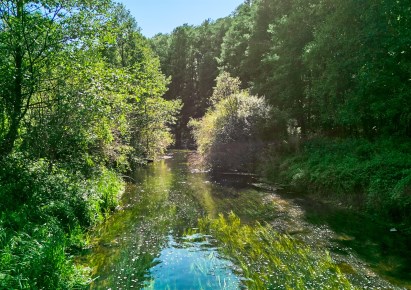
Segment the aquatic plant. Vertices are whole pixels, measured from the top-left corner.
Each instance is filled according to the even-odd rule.
[[[249,289],[355,289],[334,263],[327,252],[319,252],[286,235],[277,233],[270,225],[262,225],[258,223],[254,226],[242,225],[239,218],[231,212],[226,219],[222,214],[216,219],[204,218],[199,220],[199,231],[213,235],[220,246],[221,253],[232,260],[239,268],[239,272],[244,278],[243,283]]]

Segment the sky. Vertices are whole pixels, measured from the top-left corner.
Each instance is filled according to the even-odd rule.
[[[117,0],[116,2],[123,3],[135,18],[139,26],[142,30],[144,36],[151,37],[158,33],[171,33],[173,29],[186,23],[190,25],[200,25],[204,20],[209,19],[215,20],[229,15],[245,0]]]

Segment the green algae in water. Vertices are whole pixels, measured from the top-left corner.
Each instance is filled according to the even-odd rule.
[[[218,219],[203,218],[199,221],[200,231],[213,235],[221,246],[220,251],[226,256],[230,258],[241,268],[245,286],[249,289],[357,289],[348,280],[326,252],[317,252],[286,235],[277,233],[270,225],[264,226],[257,223],[255,226],[243,225],[235,214],[231,213],[226,219],[222,214]]]
[[[95,232],[98,237],[97,243],[86,258],[84,263],[93,267],[95,280],[90,289],[226,289],[239,289],[240,279],[233,271],[235,267],[231,262],[220,257],[215,247],[210,245],[206,238],[184,235],[185,231],[197,225],[198,218],[207,213],[202,206],[204,200],[209,201],[210,209],[214,208],[213,199],[214,185],[206,182],[205,175],[199,174],[189,174],[186,164],[181,163],[186,159],[179,155],[171,162],[162,161],[139,171],[137,178],[138,182],[134,185],[129,184],[122,201],[124,209],[118,212]]]
[[[385,289],[396,289],[388,284],[383,284],[373,279],[362,279],[358,283],[345,268],[339,269],[326,252],[327,248],[335,259],[333,248],[327,247],[328,243],[322,243],[316,247],[316,239],[308,243],[276,232],[272,228],[265,226],[265,222],[279,221],[283,224],[291,219],[291,224],[303,229],[297,237],[303,234],[309,239],[317,232],[307,228],[302,215],[290,215],[289,209],[293,209],[292,202],[283,200],[281,196],[263,201],[267,195],[265,190],[257,190],[252,185],[255,181],[246,176],[227,175],[215,176],[205,173],[192,173],[187,165],[187,152],[176,152],[174,158],[154,163],[139,171],[134,177],[136,184],[129,184],[126,192],[122,199],[123,210],[116,213],[103,225],[94,231],[97,240],[82,264],[92,267],[95,280],[90,289],[242,289],[344,289],[354,288],[347,280],[360,288]],[[241,220],[241,224],[228,221],[219,224],[219,212],[227,215],[232,210]],[[198,226],[198,218],[220,226],[215,228],[203,222],[203,229],[199,231],[189,231]],[[357,272],[357,266],[348,258],[342,258],[336,263],[347,262]],[[348,249],[344,256],[351,256],[352,252]],[[290,202],[290,206],[283,206],[285,202]],[[330,239],[327,235],[323,239]]]

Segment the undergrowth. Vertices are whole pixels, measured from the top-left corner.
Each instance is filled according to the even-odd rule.
[[[45,160],[32,161],[21,155],[16,154],[0,161],[0,289],[79,289],[86,288],[90,281],[88,269],[76,266],[72,260],[72,256],[77,250],[85,245],[85,233],[87,229],[102,220],[116,206],[118,195],[121,191],[123,185],[121,180],[115,173],[103,168],[97,171],[90,177],[86,178],[80,173],[69,171],[56,165],[52,166]]]
[[[273,156],[271,162],[265,162],[265,175],[272,181],[281,181],[292,186],[299,191],[314,192],[329,196],[348,197],[361,202],[360,206],[365,207],[369,212],[388,217],[394,222],[411,225],[411,140],[393,139],[376,140],[372,142],[364,139],[344,139],[338,140],[318,139],[307,142],[301,152],[283,157]]]

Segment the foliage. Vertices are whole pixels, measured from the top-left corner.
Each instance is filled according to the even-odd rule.
[[[225,71],[238,78],[235,90],[247,87],[253,95],[263,96],[268,104],[275,109],[262,118],[274,124],[266,127],[265,134],[276,152],[269,157],[273,164],[266,164],[266,172],[274,177],[281,170],[288,181],[303,186],[307,182],[319,190],[349,193],[362,191],[371,211],[390,212],[404,217],[409,204],[409,164],[403,160],[409,156],[399,152],[397,147],[407,143],[411,135],[411,113],[408,105],[411,88],[410,61],[410,8],[405,1],[376,1],[292,0],[288,1],[272,0],[245,1],[233,13],[222,20],[225,26],[214,45],[221,45],[211,53],[216,58],[220,73]],[[179,29],[172,33],[167,41],[161,37],[155,46],[163,53],[169,49],[175,53],[162,58],[162,66],[172,77],[172,96],[183,96],[183,113],[185,120],[190,117],[199,119],[198,112],[204,112],[205,116],[202,121],[192,122],[198,147],[207,161],[216,160],[227,167],[239,168],[239,164],[230,163],[228,156],[236,158],[233,148],[217,148],[216,144],[227,144],[236,140],[230,132],[243,132],[238,128],[233,131],[228,130],[240,126],[249,131],[248,137],[258,142],[262,124],[248,127],[240,122],[231,123],[236,117],[229,118],[228,114],[236,115],[235,110],[228,113],[229,101],[221,102],[217,95],[207,95],[208,102],[200,102],[214,107],[206,111],[197,110],[198,58],[192,56],[193,51],[200,51],[199,44],[190,40],[208,35],[207,25],[195,27],[187,27]],[[313,150],[311,141],[303,152],[298,151],[307,140],[323,140],[329,138],[331,143]],[[351,151],[362,150],[366,146],[377,152],[375,158],[363,159]],[[177,56],[181,57],[179,66],[174,66]],[[176,50],[177,39],[184,49]],[[318,165],[309,164],[307,160],[317,160]],[[225,153],[211,157],[212,151]],[[208,83],[209,89],[217,85]],[[291,158],[287,154],[295,154],[295,159]],[[261,151],[256,145],[255,152]],[[238,139],[245,138],[241,133]]]
[[[218,57],[219,63],[223,70],[228,72],[232,75],[241,78],[244,85],[248,85],[251,76],[248,72],[247,62],[248,46],[253,30],[253,17],[255,6],[252,1],[246,1],[233,12],[233,18],[229,27],[223,39],[221,46],[221,53]]]
[[[325,17],[323,22],[315,29],[314,39],[306,48],[304,55],[304,60],[311,72],[310,83],[312,84],[307,91],[312,100],[312,106],[315,110],[317,117],[315,126],[327,131],[344,131],[351,135],[356,134],[369,138],[394,135],[410,137],[410,127],[411,121],[409,107],[403,105],[408,102],[410,86],[410,52],[408,44],[411,36],[410,30],[406,28],[410,22],[410,7],[400,1],[386,1],[381,4],[371,0],[369,1],[326,1],[323,6],[317,6]]]
[[[170,102],[160,98],[166,91],[167,80],[160,70],[160,65],[131,15],[123,6],[109,1],[35,1],[11,0],[0,3],[0,201],[0,289],[62,289],[85,288],[89,282],[89,270],[76,267],[70,255],[85,245],[85,234],[88,229],[105,218],[116,208],[124,185],[118,173],[129,169],[131,164],[141,164],[144,159],[159,155],[173,142],[167,126],[173,123],[180,106],[178,102]]]
[[[96,9],[95,14],[79,15],[78,17],[90,17],[87,23],[93,22],[94,34],[79,30],[85,35],[77,35],[73,40],[66,30],[61,31],[58,37],[71,39],[71,42],[61,44],[55,54],[45,55],[43,62],[37,60],[42,76],[31,82],[41,83],[41,87],[24,88],[25,82],[21,85],[23,90],[30,90],[30,96],[23,92],[25,106],[15,105],[6,105],[9,98],[13,99],[11,90],[4,90],[0,103],[4,100],[4,108],[15,107],[22,112],[17,112],[15,125],[16,135],[9,139],[12,118],[5,113],[0,133],[0,139],[7,144],[13,139],[14,150],[19,148],[37,158],[46,158],[53,162],[65,162],[73,164],[85,172],[97,164],[125,170],[129,167],[129,161],[145,159],[148,154],[155,155],[163,151],[172,142],[168,136],[168,142],[156,143],[146,143],[141,147],[143,135],[150,131],[147,120],[156,119],[156,130],[152,131],[151,140],[155,134],[164,136],[168,133],[167,125],[174,122],[174,116],[178,111],[178,103],[168,103],[160,97],[166,90],[167,79],[160,72],[158,59],[153,54],[146,39],[140,33],[136,23],[124,6],[113,4],[101,12],[98,5],[90,5],[91,9]],[[2,33],[11,39],[19,36],[9,35],[8,20],[9,16],[5,10],[3,18],[5,24]],[[146,109],[154,103],[162,103],[156,109],[165,110],[155,116],[156,111]],[[61,15],[70,29],[73,27],[82,28]],[[5,62],[1,69],[13,71],[12,64]],[[31,17],[29,6],[23,6],[24,16]],[[29,50],[27,62],[32,63],[29,57],[34,57]],[[35,26],[30,33],[35,33],[40,27]],[[5,75],[0,80],[9,83]],[[158,147],[155,151],[146,146]],[[28,49],[38,50],[27,44]],[[80,21],[74,13],[72,17]],[[41,10],[40,6],[33,10]]]
[[[345,139],[336,141],[332,139],[319,139],[308,142],[299,156],[284,158],[275,165],[270,165],[277,174],[272,174],[271,179],[276,180],[281,179],[306,192],[308,187],[310,191],[322,193],[331,196],[339,196],[345,199],[349,196],[354,196],[358,200],[364,200],[369,211],[387,216],[393,221],[410,223],[411,216],[409,214],[411,206],[410,191],[411,169],[410,140],[393,139],[383,139],[373,142],[362,139]]]
[[[239,88],[239,79],[231,78],[228,73],[224,73],[217,78],[217,84],[211,99],[214,104],[202,119],[198,120],[192,120],[190,123],[193,129],[194,137],[198,146],[199,153],[204,157],[205,161],[215,169],[234,169],[245,170],[252,165],[263,144],[263,135],[264,129],[268,128],[272,129],[269,119],[269,114],[272,109],[265,102],[264,98],[250,95],[248,91],[241,91]]]
[[[105,170],[88,180],[66,169],[53,166],[50,172],[49,163],[45,160],[30,160],[19,154],[15,154],[1,160],[0,183],[0,194],[1,206],[0,227],[2,231],[2,236],[0,242],[0,281],[2,288],[21,288],[26,289],[39,288],[53,289],[72,288],[78,286],[85,286],[88,282],[88,275],[86,269],[81,269],[74,266],[69,254],[71,250],[84,245],[83,233],[86,228],[103,219],[104,215],[116,206],[116,201],[123,188],[123,183],[116,173]]]
[[[35,95],[39,92],[47,91],[51,89],[50,83],[57,80],[49,76],[50,69],[58,69],[62,51],[83,46],[85,50],[90,36],[86,30],[87,26],[94,26],[99,21],[97,15],[103,11],[108,1],[89,1],[85,3],[81,1],[66,1],[61,4],[50,1],[38,1],[31,3],[21,0],[1,1],[0,8],[0,56],[2,60],[0,64],[1,74],[0,82],[1,86],[0,97],[0,150],[2,155],[9,154],[13,149],[14,144],[19,137],[20,124],[28,111]]]
[[[215,82],[215,78],[219,75],[218,63],[217,59],[221,52],[221,44],[229,24],[229,19],[220,19],[216,21],[204,21],[201,25],[196,27],[185,25],[176,28],[172,33],[167,35],[161,34],[155,36],[151,41],[152,46],[154,50],[159,56],[161,61],[162,72],[171,78],[165,98],[169,100],[180,99],[182,104],[181,112],[174,128],[174,132],[177,147],[191,147],[193,142],[187,126],[190,118],[199,118],[203,116],[209,105],[209,101]]]
[[[174,124],[176,120],[176,116],[182,106],[180,100],[168,101],[160,97],[154,97],[148,99],[143,102],[139,112],[134,117],[136,128],[135,134],[137,144],[133,144],[137,150],[150,158],[156,158],[160,155],[164,154],[166,150],[174,141],[170,131],[169,125]]]
[[[4,237],[0,244],[0,288],[5,289],[85,289],[89,282],[87,269],[83,269],[73,266],[71,259],[66,252],[66,248],[69,244],[66,237],[59,227],[52,223],[47,223],[42,225],[27,225],[25,231],[12,234],[4,232]]]
[[[332,261],[328,253],[322,253],[303,245],[297,241],[286,235],[282,235],[273,230],[268,224],[264,226],[259,224],[254,226],[242,225],[238,217],[232,213],[225,219],[222,215],[217,219],[204,218],[199,221],[200,231],[210,234],[222,244],[220,251],[234,262],[241,270],[242,274],[245,278],[243,282],[247,289],[349,289],[355,289]]]
[[[212,105],[216,107],[217,103],[232,96],[232,95],[239,94],[241,90],[240,91],[241,82],[239,78],[235,78],[231,77],[229,73],[225,72],[222,72],[216,79],[216,85],[213,89],[213,93],[210,99]]]
[[[161,97],[166,93],[166,86],[169,81],[161,72],[159,59],[150,48],[149,42],[141,35],[136,22],[124,6],[119,4],[113,8],[114,19],[110,24],[111,28],[108,33],[112,39],[117,39],[114,43],[102,41],[102,55],[107,59],[108,65],[117,71],[123,72],[127,79],[123,86],[125,91],[119,90],[125,94],[125,103],[122,107],[128,106],[131,108],[126,112],[127,128],[127,135],[121,134],[117,140],[117,144],[125,143],[130,146],[130,150],[126,154],[132,165],[141,164],[145,158],[155,158],[163,152],[173,141],[168,127],[176,122],[176,117],[181,107],[179,101],[168,101]]]

